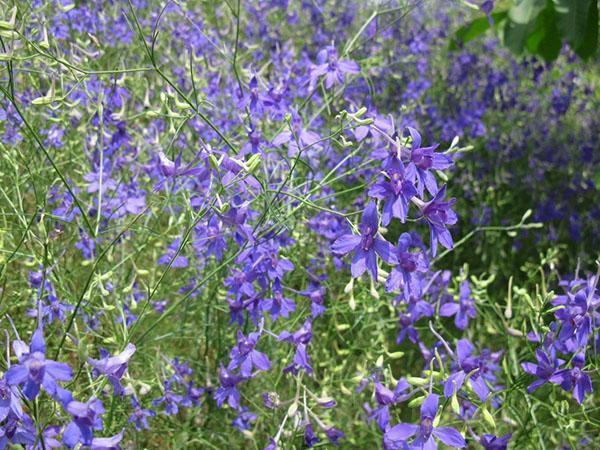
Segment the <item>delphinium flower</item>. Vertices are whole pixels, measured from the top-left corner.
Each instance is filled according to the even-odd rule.
[[[235,418],[232,423],[232,426],[240,431],[249,430],[251,427],[251,423],[255,422],[258,416],[254,413],[248,410],[248,408],[244,406],[240,410]]]
[[[461,389],[468,375],[468,382],[481,401],[485,403],[490,391],[481,372],[480,366],[486,362],[473,355],[474,349],[473,345],[466,339],[461,339],[457,342],[456,351],[457,361],[458,365],[456,369],[444,382],[444,396],[450,397]]]
[[[336,48],[331,45],[320,50],[317,55],[317,64],[309,70],[310,89],[313,90],[319,78],[324,76],[324,84],[326,89],[331,89],[335,84],[344,84],[346,74],[354,75],[360,73],[360,67],[355,61],[347,59],[339,59]]]
[[[556,339],[564,352],[574,352],[585,347],[592,332],[592,321],[597,310],[600,306],[600,296],[595,293],[597,284],[597,280],[600,275],[591,278],[587,285],[577,284],[566,295],[558,296],[551,303],[556,307],[563,306],[555,312],[555,317],[561,322],[561,329]]]
[[[435,152],[438,146],[437,144],[429,147],[421,147],[422,143],[421,136],[413,127],[407,127],[412,140],[410,155],[410,161],[407,168],[407,172],[413,175],[416,183],[416,188],[419,196],[423,197],[425,187],[431,195],[435,196],[438,191],[437,182],[431,170],[445,170],[451,167],[453,164],[452,158],[443,153]]]
[[[404,393],[410,386],[404,379],[400,379],[394,391],[391,390],[378,381],[375,381],[375,398],[377,403],[377,407],[372,409],[368,406],[364,406],[368,413],[368,422],[375,420],[378,425],[383,432],[388,428],[390,420],[390,406],[398,403],[407,399],[409,397]]]
[[[165,254],[164,254],[156,261],[160,265],[166,265],[171,264],[171,268],[183,268],[188,267],[189,263],[189,259],[181,254],[176,254],[181,245],[181,238],[176,238],[169,246]]]
[[[0,448],[5,448],[10,444],[19,445],[27,448],[28,447],[33,446],[37,438],[37,432],[33,421],[27,414],[20,417],[10,414],[3,424],[0,428]]]
[[[466,443],[463,437],[458,431],[453,428],[447,427],[437,427],[433,425],[438,410],[439,398],[437,394],[429,394],[421,406],[421,417],[419,425],[402,423],[398,424],[387,429],[384,435],[383,442],[385,450],[393,450],[405,448],[407,445],[407,440],[416,435],[411,445],[412,448],[421,448],[432,449],[437,448],[434,438],[438,439],[448,446],[459,448],[466,448]]]
[[[54,361],[46,358],[46,347],[42,329],[38,327],[32,336],[30,345],[25,344],[23,341],[17,340],[13,341],[13,349],[18,359],[19,363],[11,366],[3,376],[9,386],[19,386],[24,385],[23,389],[23,393],[27,399],[34,400],[37,396],[41,386],[50,396],[55,396],[57,389],[57,380],[62,382],[69,381],[72,377],[72,373],[71,369],[67,364]]]
[[[242,376],[247,377],[251,377],[254,366],[259,370],[265,371],[270,369],[271,364],[267,356],[263,353],[255,349],[255,347],[260,337],[259,332],[254,332],[246,336],[238,329],[237,338],[237,344],[232,349],[230,353],[230,362],[228,366],[228,370],[233,370],[239,368]]]
[[[281,341],[285,341],[293,344],[296,348],[292,363],[285,368],[284,367],[284,372],[290,372],[294,374],[298,374],[299,368],[310,374],[314,371],[310,363],[310,358],[307,352],[307,347],[312,338],[312,322],[308,318],[299,329],[293,333],[286,331],[281,332],[278,338]]]
[[[159,151],[157,156],[158,158],[158,167],[163,175],[168,178],[170,177],[187,176],[196,176],[202,174],[206,169],[194,166],[197,161],[197,158],[195,159],[187,165],[182,167],[182,153],[179,153],[174,161],[168,158],[163,151]]]
[[[272,141],[272,146],[277,147],[287,143],[289,149],[288,154],[290,156],[296,156],[300,150],[306,149],[310,147],[314,150],[319,148],[319,144],[320,136],[315,132],[304,129],[302,118],[295,112],[293,112],[291,118],[291,130],[285,130],[278,134]]]
[[[454,225],[458,220],[455,212],[451,209],[457,199],[453,198],[447,201],[444,201],[447,186],[443,186],[428,203],[419,202],[418,204],[423,218],[427,221],[430,231],[430,243],[432,255],[436,255],[438,242],[447,249],[453,249],[453,244],[452,236],[447,228],[448,225]]]
[[[1,378],[0,381],[0,422],[4,421],[7,417],[11,414],[18,418],[22,417],[23,413],[23,408],[17,388],[8,384],[5,378]]]
[[[553,347],[548,350],[537,349],[535,353],[537,361],[537,364],[529,362],[522,363],[521,366],[526,373],[537,376],[535,377],[539,378],[528,386],[527,391],[531,393],[538,388],[549,382],[551,378],[564,362],[562,359],[557,358],[555,349]]]
[[[165,414],[170,415],[176,415],[179,411],[179,405],[183,400],[183,396],[175,392],[174,392],[172,384],[169,380],[163,380],[163,396],[152,401],[152,406],[157,406],[164,403],[165,407]]]
[[[387,280],[386,287],[387,292],[402,289],[403,298],[408,301],[412,295],[417,298],[421,296],[421,285],[420,281],[422,274],[428,270],[428,264],[423,253],[418,251],[410,251],[417,245],[410,233],[404,233],[400,235],[395,251],[397,263],[392,269]]]
[[[469,319],[470,317],[472,319],[476,317],[476,311],[474,305],[475,302],[471,295],[470,283],[466,280],[461,283],[460,287],[458,303],[452,302],[444,303],[440,308],[439,315],[443,317],[448,317],[455,316],[455,325],[459,330],[464,330],[468,327]]]
[[[499,437],[489,434],[484,434],[479,440],[480,445],[486,450],[506,450],[509,442],[512,436],[511,434],[507,434],[501,437]]]
[[[304,432],[303,437],[304,435],[304,442],[307,447],[310,448],[314,447],[320,440],[316,435],[313,428],[312,423],[309,421],[305,423]]]
[[[261,117],[266,107],[265,103],[267,102],[266,96],[260,93],[258,80],[255,74],[249,81],[248,88],[244,94],[239,101],[237,106],[242,110],[247,107],[251,113]]]
[[[149,429],[148,418],[157,416],[153,410],[149,409],[144,409],[141,405],[136,397],[132,395],[131,399],[131,403],[133,410],[128,420],[129,423],[133,423],[137,431],[140,431],[145,429]]]
[[[573,396],[579,404],[583,403],[585,396],[591,394],[593,390],[590,376],[583,369],[585,365],[585,356],[582,351],[573,356],[571,362],[572,368],[568,369],[563,369],[555,372],[549,379],[549,381],[555,384],[559,384],[566,392],[573,392]]]
[[[292,300],[284,297],[280,280],[276,278],[272,288],[273,297],[263,300],[263,310],[271,316],[272,320],[276,320],[280,317],[288,318],[291,313],[295,311],[296,307],[295,302]]]
[[[121,384],[120,381],[127,369],[130,358],[132,357],[136,350],[135,345],[129,343],[122,352],[112,357],[107,351],[101,351],[101,359],[99,360],[88,358],[88,362],[93,368],[93,376],[97,377],[104,374],[112,385],[114,390],[114,395],[121,395],[124,393],[124,389]]]
[[[406,177],[404,165],[400,159],[392,159],[384,169],[385,177],[373,185],[368,192],[369,196],[383,201],[382,220],[382,225],[387,226],[390,222],[392,218],[398,218],[403,224],[406,220],[410,201],[417,193],[412,181]]]
[[[63,433],[63,443],[69,448],[73,448],[80,443],[86,446],[91,446],[94,435],[94,430],[102,430],[103,426],[102,419],[99,417],[104,414],[105,410],[100,400],[93,398],[87,402],[71,401],[66,406],[66,411],[72,416],[72,420],[66,427]]]
[[[217,406],[221,407],[226,401],[230,407],[236,409],[240,407],[240,393],[237,387],[238,384],[245,380],[245,377],[235,374],[226,368],[221,366],[219,370],[219,378],[220,386],[215,391],[213,395],[215,400],[216,400]]]
[[[325,313],[327,309],[324,305],[326,289],[317,283],[312,283],[310,287],[301,293],[303,295],[307,297],[311,302],[311,312],[313,319],[321,316]]]
[[[377,208],[374,202],[370,202],[365,209],[359,227],[360,235],[347,234],[339,237],[331,246],[333,252],[342,255],[354,251],[354,256],[351,266],[351,273],[354,278],[358,278],[366,271],[368,271],[373,280],[377,280],[378,269],[377,268],[377,255],[389,264],[393,264],[397,262],[392,245],[378,235],[379,219],[378,220]]]

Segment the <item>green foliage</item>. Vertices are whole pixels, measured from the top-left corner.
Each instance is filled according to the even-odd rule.
[[[547,61],[552,61],[556,59],[563,44],[567,43],[576,54],[583,59],[588,59],[596,54],[598,43],[598,3],[594,0],[514,0],[508,9],[493,13],[490,17],[479,17],[462,27],[456,32],[451,44],[451,49],[455,49],[460,43],[465,43],[483,34],[491,28],[491,22],[496,31],[500,36],[504,45],[516,54],[527,53],[540,56]]]

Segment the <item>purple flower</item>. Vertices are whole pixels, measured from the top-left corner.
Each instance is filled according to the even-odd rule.
[[[265,354],[256,350],[255,347],[260,337],[260,333],[250,333],[247,337],[238,329],[237,340],[237,345],[231,349],[230,356],[231,360],[227,370],[233,370],[239,367],[241,375],[245,377],[250,377],[255,366],[258,370],[265,371],[269,370],[271,366],[269,359]]]
[[[198,167],[192,167],[196,160],[193,161],[185,167],[181,167],[181,162],[182,154],[180,153],[177,157],[175,161],[170,160],[161,150],[158,154],[158,166],[162,174],[166,177],[173,177],[191,175],[198,175],[202,173],[205,169]]]
[[[359,65],[354,61],[345,59],[339,61],[337,51],[332,44],[319,51],[317,55],[317,64],[311,68],[309,76],[310,80],[310,90],[314,90],[319,77],[325,76],[324,84],[326,89],[329,89],[336,84],[343,84],[345,79],[345,74],[357,74],[361,71]]]
[[[479,442],[485,450],[507,450],[508,444],[512,436],[510,433],[501,437],[497,437],[493,435],[489,434],[485,434],[480,438]]]
[[[411,198],[415,196],[417,192],[412,182],[406,178],[403,163],[398,159],[392,159],[384,170],[388,180],[381,180],[372,186],[369,191],[369,196],[383,201],[382,220],[382,225],[387,226],[393,217],[398,218],[403,224],[406,219]]]
[[[136,397],[131,397],[131,404],[134,409],[129,418],[128,422],[131,423],[133,422],[135,427],[138,432],[144,429],[149,429],[148,418],[156,416],[156,414],[153,410],[147,409],[143,409]]]
[[[485,402],[490,392],[481,373],[480,367],[481,361],[477,358],[472,356],[474,348],[470,342],[466,339],[462,339],[457,342],[457,350],[458,366],[459,370],[449,376],[444,383],[444,396],[451,397],[454,393],[459,391],[466,379],[467,375],[472,374],[469,378],[469,383],[473,390],[478,396],[482,402]]]
[[[410,249],[415,244],[412,237],[409,233],[404,233],[400,235],[396,249],[396,257],[398,264],[393,267],[388,278],[385,289],[389,292],[402,288],[403,295],[405,300],[408,302],[411,296],[418,298],[421,296],[421,286],[419,273],[425,273],[428,269],[428,265],[422,252],[411,252]]]
[[[476,311],[474,307],[474,300],[471,296],[470,286],[468,280],[461,283],[458,303],[450,302],[443,304],[440,308],[439,315],[443,317],[448,317],[455,316],[455,325],[459,330],[464,330],[468,327],[469,318],[475,318],[476,314]]]
[[[171,382],[168,380],[164,380],[164,390],[163,396],[159,398],[152,401],[152,406],[157,406],[163,403],[165,404],[165,413],[168,415],[176,415],[179,411],[179,404],[181,404],[183,400],[183,396],[175,393],[172,389]]]
[[[397,262],[394,254],[393,247],[389,242],[377,236],[379,223],[378,219],[377,208],[374,202],[370,202],[365,209],[359,227],[360,235],[356,235],[348,234],[340,236],[331,246],[332,251],[337,254],[344,255],[354,250],[354,256],[351,266],[351,273],[354,278],[358,278],[367,270],[373,279],[377,282],[377,254],[387,263],[392,264]]]
[[[129,360],[136,350],[135,344],[128,343],[124,351],[117,355],[112,357],[105,353],[99,361],[88,357],[88,363],[94,368],[93,372],[95,377],[102,375],[106,375],[109,381],[113,386],[115,395],[122,395],[124,390],[120,383],[120,381],[127,369]]]
[[[457,221],[457,214],[451,209],[457,199],[452,198],[448,201],[443,200],[446,190],[445,184],[435,195],[433,199],[426,203],[420,205],[422,215],[429,224],[430,232],[430,244],[433,257],[436,255],[438,241],[443,246],[448,249],[453,249],[453,242],[452,237],[446,225],[454,225]]]
[[[437,394],[430,394],[423,403],[421,409],[421,418],[420,425],[400,423],[388,429],[384,435],[384,447],[388,450],[398,449],[406,447],[406,440],[416,435],[416,437],[412,443],[412,448],[423,448],[425,449],[436,448],[434,437],[438,439],[448,446],[459,448],[464,448],[466,443],[463,437],[458,431],[453,428],[447,427],[434,427],[433,423],[437,413],[439,398]]]
[[[325,433],[328,439],[332,444],[337,446],[339,444],[339,440],[344,438],[345,434],[340,430],[333,427],[332,427],[325,429]]]
[[[279,279],[276,279],[273,285],[273,298],[265,299],[262,305],[263,310],[269,312],[272,320],[276,320],[280,317],[289,318],[290,313],[295,312],[296,306],[294,301],[283,296],[281,284]]]
[[[23,393],[27,399],[32,400],[36,398],[42,386],[51,396],[55,396],[57,389],[56,381],[69,381],[72,377],[72,373],[71,369],[67,364],[56,362],[45,358],[45,343],[42,329],[38,328],[32,336],[31,342],[29,346],[19,340],[13,341],[13,347],[19,362],[20,363],[10,367],[5,374],[6,383],[11,386],[15,386],[24,384]]]
[[[9,414],[13,414],[15,417],[20,418],[23,416],[23,411],[21,401],[16,387],[8,385],[6,379],[0,379],[0,422],[3,422],[7,418]]]
[[[235,428],[241,431],[249,430],[251,427],[251,423],[255,422],[257,418],[256,414],[249,411],[247,407],[243,407],[238,413],[237,417],[233,420],[232,425]]]
[[[304,431],[304,441],[306,446],[310,448],[311,448],[319,442],[319,439],[314,432],[311,422],[307,422]]]
[[[219,372],[219,377],[220,385],[214,393],[214,398],[216,401],[218,406],[221,407],[226,400],[231,408],[238,409],[240,405],[240,394],[236,386],[246,378],[234,374],[224,367],[220,367]]]
[[[421,147],[422,140],[418,131],[411,127],[407,127],[412,139],[412,145],[410,157],[410,162],[407,168],[408,173],[412,175],[413,179],[417,181],[417,191],[420,197],[423,197],[425,186],[430,194],[436,196],[438,189],[435,177],[431,171],[434,170],[445,170],[453,165],[452,159],[448,156],[441,153],[436,153],[435,150],[438,146],[437,144],[429,147]]]
[[[296,156],[300,150],[305,150],[309,148],[315,150],[319,147],[318,143],[320,139],[319,135],[315,132],[304,129],[301,117],[295,112],[292,113],[291,125],[292,131],[286,130],[277,135],[272,142],[273,146],[278,147],[284,144],[288,144],[288,156]]]
[[[541,349],[537,349],[535,353],[538,364],[527,362],[522,363],[521,365],[524,371],[529,374],[534,375],[539,379],[528,386],[527,391],[530,393],[549,381],[563,362],[562,360],[556,358],[555,350],[552,348],[547,352]]]
[[[165,254],[160,257],[157,262],[160,265],[166,265],[171,264],[171,268],[183,268],[188,267],[189,261],[187,257],[178,254],[181,244],[181,238],[176,238],[169,246]]]
[[[94,429],[102,429],[102,421],[99,416],[105,412],[101,401],[93,397],[86,403],[75,401],[69,402],[66,407],[67,411],[74,419],[68,424],[63,433],[63,441],[66,446],[73,449],[78,443],[89,446],[91,445],[94,433]]]
[[[559,384],[565,391],[573,391],[573,396],[579,404],[582,404],[587,394],[591,394],[593,390],[590,376],[582,370],[585,365],[585,355],[581,352],[574,356],[571,362],[574,368],[560,370],[554,373],[549,379],[549,381],[555,384]]]

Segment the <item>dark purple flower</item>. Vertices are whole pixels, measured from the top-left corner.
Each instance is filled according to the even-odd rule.
[[[449,397],[460,390],[468,375],[470,374],[469,383],[473,390],[478,396],[482,402],[485,402],[490,392],[481,373],[480,366],[482,363],[479,358],[473,357],[474,346],[466,339],[462,339],[457,342],[457,349],[456,353],[458,361],[458,370],[450,375],[444,383],[444,396]]]
[[[422,252],[415,252],[410,250],[415,244],[409,233],[404,233],[400,235],[396,249],[396,257],[398,264],[393,267],[387,280],[386,287],[387,292],[394,291],[398,289],[402,289],[404,299],[408,302],[411,297],[419,298],[421,295],[421,286],[419,274],[424,273],[428,270],[428,264]]]
[[[412,138],[412,145],[410,157],[410,161],[407,168],[408,178],[413,177],[417,182],[416,188],[420,197],[423,197],[425,186],[430,194],[436,196],[438,189],[435,177],[431,171],[434,170],[444,170],[452,166],[453,162],[451,158],[444,154],[434,152],[438,146],[437,144],[430,147],[421,147],[422,140],[420,134],[414,128],[408,127],[408,130]]]
[[[160,265],[166,265],[171,264],[171,268],[183,268],[188,267],[189,263],[188,258],[179,254],[181,243],[181,238],[176,238],[169,246],[165,254],[160,257],[157,262]]]
[[[234,409],[238,409],[240,405],[240,394],[236,386],[246,378],[234,374],[224,367],[220,367],[219,372],[219,377],[220,385],[216,390],[213,396],[216,401],[218,406],[221,407],[226,400],[230,407]]]
[[[423,403],[421,409],[421,418],[420,425],[400,423],[388,429],[385,433],[384,437],[384,446],[390,450],[403,448],[406,444],[406,440],[416,435],[416,437],[412,443],[412,448],[436,448],[434,437],[451,447],[462,448],[466,447],[466,443],[463,437],[458,431],[453,428],[447,427],[434,427],[433,423],[437,413],[439,398],[436,394],[430,394]],[[387,440],[388,445],[385,444]]]
[[[365,209],[359,227],[360,235],[345,234],[340,237],[332,244],[331,248],[333,252],[341,255],[354,251],[354,257],[351,266],[351,273],[354,278],[358,278],[367,270],[373,279],[377,281],[377,254],[386,262],[394,265],[397,261],[391,244],[382,238],[378,237],[378,228],[379,224],[377,208],[374,202],[370,202]]]
[[[270,369],[271,365],[267,356],[263,353],[256,350],[255,347],[260,337],[260,333],[250,333],[247,337],[238,329],[236,346],[231,349],[230,356],[231,361],[228,366],[228,370],[233,370],[239,367],[241,375],[245,377],[250,377],[254,367],[262,371],[266,371]]]
[[[68,424],[63,433],[63,441],[66,446],[73,449],[78,443],[89,446],[91,445],[94,433],[94,429],[102,429],[102,421],[100,417],[105,411],[101,402],[97,398],[92,398],[86,403],[75,401],[69,402],[66,407],[67,411],[74,419]]]
[[[314,432],[311,422],[307,422],[304,431],[304,441],[306,446],[310,448],[311,448],[319,442],[319,439]]]
[[[556,354],[553,348],[547,352],[541,349],[537,349],[535,353],[538,364],[527,362],[522,363],[521,366],[526,373],[536,376],[538,379],[528,386],[527,391],[530,393],[549,381],[563,362],[562,360],[556,358]]]
[[[457,214],[451,209],[457,199],[453,198],[447,201],[443,201],[446,191],[445,184],[435,195],[433,199],[426,203],[420,202],[420,207],[423,218],[428,222],[430,230],[430,244],[433,257],[436,255],[438,241],[443,246],[448,249],[453,249],[453,244],[452,236],[446,226],[453,225],[457,222]]]
[[[417,193],[412,181],[407,179],[405,175],[404,164],[396,158],[391,160],[384,170],[387,178],[379,181],[372,186],[369,190],[369,196],[383,201],[382,220],[382,225],[387,226],[393,217],[398,218],[403,224],[406,220],[410,201]]]
[[[582,404],[587,394],[591,394],[593,390],[590,376],[582,370],[585,365],[585,356],[581,351],[573,357],[571,362],[574,368],[560,370],[554,373],[549,379],[549,381],[555,384],[559,384],[565,391],[573,391],[573,396],[579,404]]]
[[[493,435],[489,434],[485,434],[480,438],[479,442],[485,450],[506,450],[512,435],[510,433],[501,437],[497,437]]]
[[[333,427],[332,427],[325,429],[325,433],[328,439],[332,444],[337,446],[339,444],[339,440],[344,439],[345,435],[342,431]]]
[[[250,430],[251,426],[251,423],[255,422],[257,418],[256,414],[249,411],[247,407],[242,407],[237,416],[232,422],[232,426],[240,431]]]

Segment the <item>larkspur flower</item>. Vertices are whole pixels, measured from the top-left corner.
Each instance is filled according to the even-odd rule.
[[[459,448],[466,448],[466,443],[463,437],[458,431],[453,428],[447,427],[436,427],[433,425],[438,409],[439,397],[435,394],[429,394],[421,406],[421,419],[419,425],[401,423],[389,428],[384,435],[384,447],[388,450],[400,449],[406,447],[406,440],[416,435],[416,437],[411,445],[413,448],[434,449],[438,447],[433,438],[438,439],[448,446]]]
[[[541,349],[537,349],[535,353],[537,361],[537,364],[529,362],[522,363],[521,366],[526,373],[537,376],[535,377],[539,378],[528,386],[527,391],[530,393],[545,384],[549,382],[552,377],[558,370],[564,361],[556,357],[556,353],[553,348],[548,351],[545,351]]]
[[[94,430],[101,430],[103,425],[102,420],[100,416],[104,414],[105,410],[100,400],[93,398],[87,402],[71,401],[66,405],[66,409],[73,419],[66,427],[63,433],[63,442],[69,448],[73,448],[80,443],[86,446],[91,446],[94,435]]]
[[[460,339],[457,343],[457,349],[456,353],[458,361],[458,370],[450,375],[444,382],[444,396],[449,397],[460,390],[468,376],[468,381],[471,387],[482,402],[486,401],[490,391],[485,382],[484,378],[481,374],[480,366],[483,362],[478,358],[473,356],[474,348],[472,344],[466,339]]]
[[[131,403],[133,410],[128,420],[129,423],[133,423],[137,431],[140,431],[144,429],[149,429],[148,418],[157,416],[153,410],[147,409],[142,408],[139,402],[136,397],[132,396],[131,399]]]
[[[230,356],[231,360],[228,366],[228,370],[233,370],[239,368],[242,376],[247,377],[251,377],[253,368],[263,371],[269,370],[271,366],[269,359],[265,354],[255,349],[255,347],[261,335],[255,332],[246,336],[238,329],[236,346],[231,349]]]
[[[387,226],[393,218],[398,218],[403,224],[406,220],[410,201],[417,193],[412,181],[406,178],[404,165],[400,159],[392,159],[384,169],[386,179],[383,179],[374,184],[368,191],[369,196],[383,201],[382,220],[382,225]]]
[[[4,379],[9,386],[16,386],[24,384],[23,393],[27,399],[32,400],[36,398],[41,387],[52,396],[55,396],[57,389],[57,381],[69,381],[72,377],[72,373],[71,369],[67,364],[54,361],[46,358],[46,348],[42,328],[37,328],[33,335],[29,346],[20,340],[13,341],[13,347],[19,363],[11,366],[5,374]]]
[[[354,75],[360,73],[360,67],[355,61],[346,59],[339,59],[336,49],[332,44],[319,51],[317,55],[317,65],[310,69],[310,82],[311,90],[314,90],[317,81],[321,76],[325,76],[324,84],[326,89],[329,89],[336,84],[344,84],[346,74]]]
[[[583,369],[585,365],[585,356],[582,352],[578,352],[571,360],[572,368],[556,371],[549,379],[550,383],[558,384],[566,391],[570,392],[573,391],[573,396],[579,404],[583,403],[585,396],[591,394],[593,390],[590,376]]]
[[[460,286],[458,303],[452,302],[444,303],[440,308],[439,315],[443,317],[448,317],[455,316],[455,325],[458,329],[463,330],[467,328],[470,318],[472,319],[476,317],[476,311],[474,305],[474,300],[471,296],[471,289],[468,281],[463,281]]]
[[[456,213],[451,209],[457,200],[454,197],[447,201],[444,201],[446,190],[445,184],[435,195],[433,199],[426,203],[419,202],[419,206],[422,216],[428,223],[430,230],[430,243],[432,255],[436,256],[437,246],[438,242],[447,249],[453,249],[453,239],[447,227],[449,225],[454,225],[458,219]]]
[[[238,409],[240,405],[240,393],[236,386],[246,379],[245,378],[235,374],[221,366],[219,370],[219,378],[220,386],[214,391],[214,398],[216,401],[218,406],[220,407],[226,402],[232,409]]]
[[[341,236],[332,244],[331,248],[333,252],[341,255],[354,251],[354,256],[351,266],[351,273],[354,278],[358,278],[366,271],[368,271],[373,280],[377,280],[378,269],[377,268],[377,254],[387,263],[392,264],[397,262],[392,245],[378,235],[379,220],[378,219],[377,208],[374,202],[370,202],[364,210],[361,222],[359,226],[360,235],[347,234]]]
[[[445,170],[452,166],[453,162],[451,158],[443,153],[435,152],[438,146],[437,144],[429,147],[421,147],[422,142],[421,135],[413,127],[407,127],[412,140],[412,145],[410,153],[410,161],[407,168],[408,173],[412,174],[414,181],[416,181],[416,188],[419,196],[423,197],[425,187],[431,195],[435,196],[438,191],[437,183],[435,177],[431,171],[434,170]]]
[[[512,436],[511,434],[507,434],[501,437],[499,437],[489,434],[484,434],[479,440],[479,442],[485,450],[507,450],[508,444]]]
[[[115,395],[121,395],[124,393],[124,389],[121,384],[120,381],[127,369],[129,360],[132,357],[136,350],[135,345],[129,343],[122,352],[117,355],[111,357],[107,352],[103,352],[101,360],[96,360],[92,358],[88,358],[88,363],[94,368],[93,373],[95,377],[102,375],[106,376],[113,387]]]
[[[428,270],[428,264],[422,252],[411,251],[411,247],[414,247],[415,242],[409,233],[402,233],[398,239],[397,246],[395,250],[397,263],[391,270],[386,283],[386,288],[387,292],[402,289],[402,293],[405,300],[408,302],[411,296],[418,298],[421,296],[421,289],[420,276]]]

